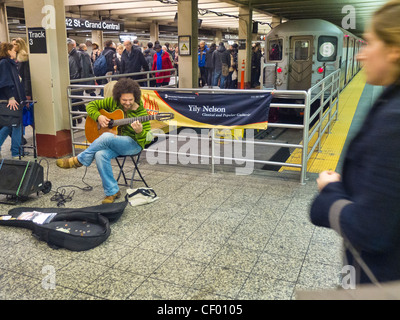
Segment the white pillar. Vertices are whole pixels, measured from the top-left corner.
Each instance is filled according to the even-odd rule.
[[[38,152],[38,156],[51,157],[60,157],[72,152],[67,94],[67,87],[69,84],[69,72],[66,40],[65,9],[63,0],[24,0],[24,6],[27,34],[30,28],[45,28],[46,42],[46,46],[43,48],[46,53],[30,53],[29,56],[32,85],[33,99],[38,101],[35,107],[35,124]]]
[[[239,49],[238,54],[238,69],[239,73],[238,78],[239,85],[239,89],[241,85],[241,71],[243,60],[245,63],[244,84],[244,88],[250,88],[251,80],[251,56],[252,50],[251,46],[252,42],[252,8],[248,7],[239,7],[239,40],[245,40],[245,49]]]
[[[155,41],[159,40],[159,24],[156,22],[152,22],[150,26],[150,42],[152,42],[154,44]]]
[[[4,3],[0,0],[0,42],[8,42],[9,40],[9,32],[8,25],[6,8],[6,4]]]
[[[104,45],[103,42],[103,32],[100,30],[92,30],[91,34],[92,38],[92,43],[95,42],[99,45],[99,49],[102,50],[103,50]]]
[[[191,56],[179,56],[179,88],[197,88],[198,86],[198,37],[198,0],[180,0],[178,4],[178,35],[187,36],[191,37]]]

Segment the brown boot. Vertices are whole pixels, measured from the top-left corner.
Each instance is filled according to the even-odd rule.
[[[82,166],[82,164],[78,161],[77,157],[70,157],[72,158],[57,159],[56,164],[58,167],[66,169],[71,168],[77,168]]]
[[[109,196],[105,197],[105,198],[102,202],[102,204],[111,203],[113,203],[115,200],[116,199],[120,198],[121,194],[121,193],[119,190],[116,194]]]

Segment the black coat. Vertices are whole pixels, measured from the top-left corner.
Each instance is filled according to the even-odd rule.
[[[213,70],[214,68],[213,61],[212,57],[213,59],[213,54],[215,50],[215,48],[210,48],[206,53],[206,59],[205,66],[208,70],[209,69]]]
[[[229,69],[231,65],[230,52],[223,46],[219,46],[213,53],[212,59],[212,63],[214,67],[214,71],[221,71],[222,69],[222,63],[227,64]]]
[[[27,96],[31,96],[32,97],[31,75],[30,74],[29,60],[21,62],[17,62],[17,66],[19,73],[20,77],[21,77],[24,84],[25,91],[25,95]]]
[[[80,55],[79,51],[77,51],[75,47],[70,52],[68,56],[69,62],[69,70],[70,80],[79,79],[81,78],[82,68]]]
[[[400,85],[392,85],[386,89],[370,110],[360,130],[349,145],[343,164],[342,181],[328,184],[316,198],[311,207],[310,215],[312,223],[319,226],[332,228],[349,241],[358,251],[379,282],[400,280]],[[347,264],[355,266],[356,275],[361,276],[358,282],[365,283],[370,282],[365,273],[359,269],[359,265],[351,253],[346,250]]]
[[[121,69],[120,67],[121,74],[140,72],[141,72],[142,67],[144,71],[149,71],[149,66],[143,54],[139,48],[136,49],[133,45],[131,53],[128,57],[128,53],[126,49],[123,52],[121,56]]]
[[[107,64],[107,72],[114,72],[114,66],[117,66],[118,68],[118,61],[116,51],[116,49],[112,47],[105,47],[101,54],[104,55],[105,55]]]
[[[0,100],[8,100],[13,96],[19,104],[22,100],[26,100],[25,89],[18,72],[17,65],[15,61],[9,58],[4,58],[0,60]]]

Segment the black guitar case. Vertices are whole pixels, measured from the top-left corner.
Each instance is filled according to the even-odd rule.
[[[91,249],[106,241],[111,232],[110,223],[117,221],[122,214],[127,204],[127,201],[115,203],[81,208],[43,208],[21,207],[10,209],[7,215],[0,216],[0,225],[26,228],[32,230],[32,235],[42,241],[47,242],[49,246],[55,249],[62,248],[74,251],[82,251]]]

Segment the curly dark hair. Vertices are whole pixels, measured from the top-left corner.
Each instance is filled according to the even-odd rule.
[[[10,58],[8,51],[12,50],[14,46],[12,43],[4,42],[0,44],[0,59],[6,58]]]
[[[134,99],[137,104],[140,104],[141,98],[141,91],[140,86],[137,81],[134,80],[129,78],[122,78],[114,85],[113,92],[113,99],[118,102],[120,101],[120,98],[122,94],[127,93],[131,93],[134,95]]]

